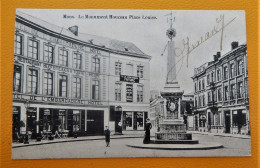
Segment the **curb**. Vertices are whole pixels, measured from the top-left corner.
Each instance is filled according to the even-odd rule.
[[[56,141],[51,141],[40,143],[31,144],[27,144],[16,146],[12,146],[12,148],[19,148],[23,147],[32,146],[44,145],[49,144],[64,143],[70,142],[85,141],[99,140],[103,140],[105,139],[103,136],[102,138],[98,138],[84,139],[72,139],[68,140]],[[134,138],[143,138],[143,136],[126,136],[124,137],[112,137],[109,139],[119,139]]]
[[[215,134],[203,133],[195,132],[191,132],[189,133],[196,134],[205,135],[214,136],[227,137],[237,138],[242,139],[251,139],[250,135],[249,137],[242,137],[229,135]]]
[[[131,145],[127,144],[126,146],[134,148],[145,149],[149,149],[164,150],[206,150],[215,149],[224,148],[224,146],[220,144],[212,146],[198,147],[191,147],[193,148],[186,146],[188,147],[159,147],[153,146],[155,147],[149,146],[143,146]]]

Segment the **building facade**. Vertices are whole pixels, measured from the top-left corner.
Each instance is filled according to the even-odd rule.
[[[26,14],[17,11],[15,26],[14,51],[14,70],[13,93],[13,134],[28,131],[34,138],[38,132],[46,131],[67,130],[70,136],[74,134],[83,135],[96,135],[103,134],[104,127],[108,124],[113,132],[116,128],[116,122],[123,121],[123,126],[126,130],[131,129],[136,129],[136,117],[143,124],[144,119],[149,110],[149,62],[151,57],[145,54],[132,43],[85,34],[78,31],[78,26],[73,26],[68,29],[62,28]],[[126,121],[127,116],[131,116],[132,113],[132,128]]]
[[[220,52],[213,56],[214,60],[206,63],[194,70],[194,76],[192,77],[194,84],[194,126],[195,130],[204,132],[208,131],[218,133],[246,134],[250,134],[250,123],[249,106],[248,85],[247,50],[246,44],[239,45],[238,42],[231,42],[231,51],[222,56]]]

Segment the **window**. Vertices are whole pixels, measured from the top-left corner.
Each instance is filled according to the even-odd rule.
[[[227,67],[224,67],[224,79],[228,79],[228,72]]]
[[[115,101],[121,101],[121,92],[122,84],[120,83],[116,83],[115,86]]]
[[[230,64],[230,76],[231,78],[235,76],[234,68],[234,64],[232,64],[234,63]]]
[[[76,52],[73,54],[73,68],[77,69],[81,69],[81,68],[82,64],[81,66],[82,60],[82,55],[80,53]]]
[[[81,78],[78,77],[74,77],[73,80],[73,97],[76,98],[81,98]]]
[[[195,82],[194,86],[195,92],[197,91],[197,87]]]
[[[64,48],[60,48],[59,53],[59,65],[66,66],[68,66],[68,50],[67,50]]]
[[[219,88],[218,91],[218,101],[222,101],[222,95],[221,88]]]
[[[96,57],[95,56],[92,60],[92,71],[94,72],[98,72],[99,74],[100,70],[100,59]]]
[[[199,81],[199,92],[201,89],[201,81]]]
[[[235,98],[235,84],[232,84],[230,90],[231,88],[230,93],[231,94],[230,97],[231,100]]]
[[[15,65],[14,68],[14,74],[13,78],[14,76],[13,83],[14,81],[13,86],[13,91],[16,92],[21,92],[21,66],[19,66]]]
[[[44,75],[44,84],[43,82],[44,86],[44,94],[47,95],[53,95],[53,73],[47,72],[45,72]]]
[[[23,37],[21,35],[15,34],[15,45],[14,50],[15,48],[15,54],[22,55],[23,40]]]
[[[143,66],[137,66],[137,76],[141,78],[143,78]]]
[[[241,75],[242,73],[242,60],[239,60],[238,63],[238,75]]]
[[[39,46],[38,45],[38,41],[31,39],[29,40],[28,53],[28,57],[35,59],[38,59],[38,50]]]
[[[205,83],[203,78],[202,83],[202,89],[205,89]]]
[[[59,96],[63,97],[67,97],[67,76],[63,75],[60,75],[59,80]]]
[[[197,107],[197,97],[195,97],[195,107]]]
[[[122,64],[120,62],[116,62],[115,65],[115,75],[121,75],[121,70]]]
[[[28,78],[28,93],[35,94],[37,94],[38,80],[38,71],[34,69],[30,68],[29,67]]]
[[[243,87],[243,83],[241,82],[239,82],[238,85],[238,98],[242,98],[242,96],[243,90],[242,92]]]
[[[53,57],[54,51],[54,47],[50,45],[46,44],[44,46],[44,61],[48,62],[49,63],[53,63]]]
[[[211,81],[214,82],[214,72],[212,72],[211,75]]]
[[[225,86],[224,89],[224,99],[225,101],[228,100],[228,86]]]
[[[211,92],[208,92],[208,102],[211,102],[212,101],[211,96]]]
[[[138,85],[137,88],[137,102],[143,102],[143,86]]]
[[[99,80],[93,80],[92,83],[92,99],[97,100],[99,100],[100,99],[99,94],[100,90],[99,89]]]
[[[210,75],[208,73],[207,78],[207,83],[209,86],[210,82]]]
[[[219,68],[217,71],[217,80],[220,81],[221,79],[221,72]]]
[[[205,95],[203,95],[202,98],[202,103],[204,107],[205,105]]]

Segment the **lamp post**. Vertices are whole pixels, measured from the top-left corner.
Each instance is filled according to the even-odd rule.
[[[28,129],[28,109],[30,108],[30,104],[29,100],[26,100],[24,103],[26,111],[26,132],[24,142],[24,144],[29,144],[29,140]]]

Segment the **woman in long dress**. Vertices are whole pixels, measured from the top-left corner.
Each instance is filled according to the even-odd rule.
[[[143,141],[144,144],[146,144],[150,143],[150,130],[152,127],[151,122],[150,124],[150,119],[148,118],[146,119],[145,130],[145,137]]]

